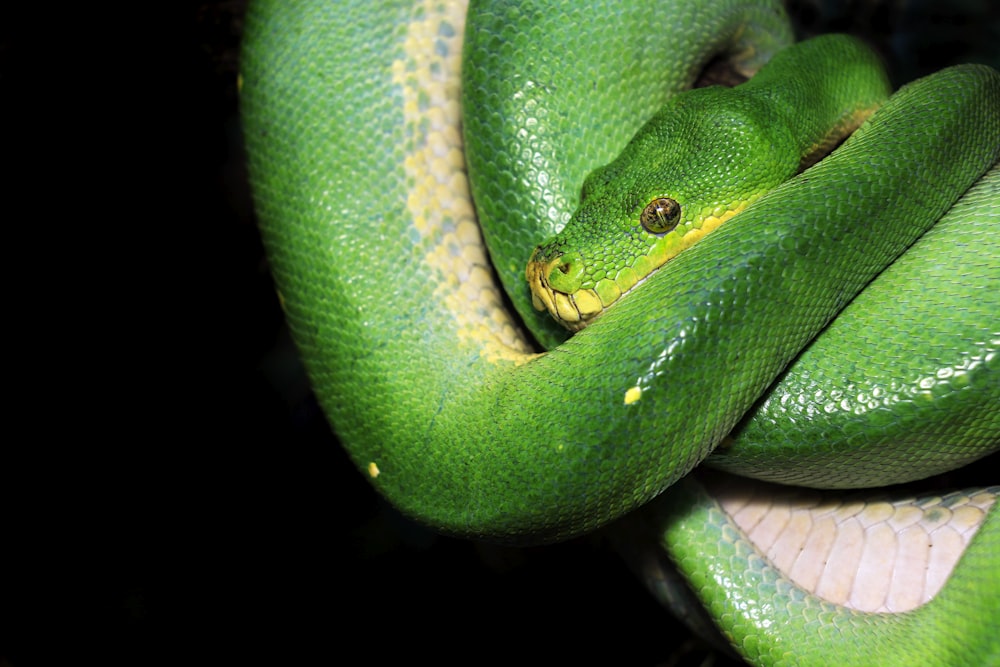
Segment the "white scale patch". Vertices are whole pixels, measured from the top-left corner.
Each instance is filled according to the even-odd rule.
[[[721,505],[760,552],[793,583],[828,601],[860,611],[897,613],[911,610],[929,601],[940,590],[995,500],[995,494],[985,491],[967,495],[960,493],[914,500],[883,501],[838,500],[835,495],[769,486],[758,494],[741,485],[737,488],[713,488]]]

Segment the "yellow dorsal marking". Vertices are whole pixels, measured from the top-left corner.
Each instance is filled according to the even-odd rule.
[[[499,286],[491,269],[474,211],[467,179],[460,125],[460,66],[465,17],[466,2],[435,2],[422,2],[414,11],[403,46],[403,54],[392,66],[393,81],[402,89],[404,117],[412,147],[403,162],[409,190],[407,204],[413,226],[427,251],[424,262],[439,274],[435,295],[454,316],[456,332],[460,340],[476,346],[485,359],[493,361],[505,360],[523,363],[532,357],[527,339],[505,309]]]

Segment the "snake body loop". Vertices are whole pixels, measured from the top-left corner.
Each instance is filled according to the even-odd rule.
[[[912,84],[894,95],[832,155],[746,205],[739,214],[665,265],[583,331],[568,339],[533,309],[523,275],[531,249],[570,220],[586,175],[614,158],[644,121],[715,55],[734,58],[749,74],[792,40],[778,2],[677,2],[655,9],[597,2],[584,16],[525,1],[474,4],[414,2],[346,3],[258,1],[248,15],[242,97],[252,182],[264,241],[292,332],[320,401],[360,471],[400,510],[445,533],[513,542],[548,542],[596,529],[666,492],[647,516],[736,650],[758,664],[804,664],[830,654],[832,633],[853,638],[838,665],[911,656],[894,648],[910,640],[921,655],[940,648],[943,664],[957,656],[983,661],[1000,653],[993,636],[969,629],[976,618],[996,617],[1000,576],[995,509],[976,531],[951,583],[914,614],[876,617],[812,598],[813,592],[775,572],[693,480],[677,483],[719,446],[717,465],[760,472],[757,453],[772,436],[757,436],[747,411],[770,400],[780,409],[758,413],[780,425],[790,479],[822,484],[830,460],[841,466],[833,487],[883,453],[891,457],[873,476],[879,484],[921,477],[997,449],[1000,423],[996,361],[997,262],[990,259],[965,273],[987,301],[959,326],[969,343],[957,356],[931,355],[939,370],[917,377],[915,389],[860,389],[868,417],[833,388],[808,387],[821,406],[784,410],[799,400],[772,382],[794,377],[802,348],[842,352],[860,375],[866,372],[865,349],[828,333],[812,342],[853,298],[951,209],[976,220],[998,215],[996,171],[981,181],[1000,156],[1000,73],[981,66],[956,67]],[[826,408],[862,416],[841,441],[810,454],[808,437],[829,443],[836,424],[796,442],[795,424]],[[897,368],[909,364],[912,333],[877,317],[862,326],[881,335]],[[927,420],[942,422],[931,463],[913,441]],[[914,408],[955,393],[957,417],[928,418]],[[736,598],[760,602],[751,620],[730,619]],[[941,331],[930,336],[944,351],[960,349]],[[939,628],[960,617],[959,642]],[[986,231],[981,247],[996,254],[995,232]],[[672,37],[649,29],[652,10]],[[699,565],[706,539],[718,553]],[[883,446],[899,431],[908,447]],[[941,318],[958,319],[949,296]],[[477,221],[483,221],[492,250],[486,252]],[[864,457],[844,456],[848,445],[860,445]],[[766,582],[748,593],[739,583]],[[508,297],[521,316],[505,310]]]

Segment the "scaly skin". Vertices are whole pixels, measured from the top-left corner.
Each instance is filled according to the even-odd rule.
[[[1000,516],[995,502],[944,588],[930,602],[904,613],[866,613],[830,603],[795,584],[745,537],[715,499],[694,479],[686,479],[649,505],[645,519],[653,526],[649,539],[660,542],[732,646],[744,659],[755,665],[842,665],[846,667],[903,667],[911,665],[993,665],[1000,659],[1000,637],[995,630],[998,606],[994,593],[1000,583],[1000,565],[996,556],[1000,543]],[[985,490],[995,498],[1000,486]]]
[[[957,468],[994,450],[1000,440],[1000,426],[987,406],[1000,404],[997,349],[1000,344],[995,319],[1000,310],[1000,290],[986,289],[969,275],[1000,277],[1000,169],[996,166],[938,223],[864,291],[831,324],[826,333],[797,358],[771,393],[705,462],[715,467],[770,481],[827,488],[862,488],[917,480]],[[885,334],[886,321],[909,338],[902,355],[899,336]],[[960,269],[942,258],[961,255]],[[803,449],[802,442],[815,443]]]
[[[830,148],[852,132],[890,95],[890,86],[875,54],[860,42],[841,35],[831,35],[801,43],[780,53],[749,81],[734,88],[712,87],[689,91],[670,100],[640,130],[613,162],[591,173],[583,184],[581,203],[564,229],[553,239],[536,248],[526,269],[537,309],[545,308],[568,329],[580,330],[665,263],[761,196],[795,175],[803,164],[815,163],[819,151]],[[670,205],[674,215],[667,225],[663,212],[644,222],[645,213]],[[823,66],[836,61],[835,77]]]
[[[360,470],[398,508],[445,533],[510,541],[550,541],[592,530],[645,503],[685,475],[712,451],[794,357],[854,295],[940,217],[996,161],[1000,143],[1000,75],[981,67],[952,70],[881,109],[836,154],[771,192],[667,265],[592,325],[552,351],[541,355],[508,312],[492,275],[467,194],[459,121],[458,55],[463,32],[461,8],[443,3],[338,3],[256,2],[248,18],[243,97],[251,175],[265,243],[291,328],[319,399]],[[584,174],[610,161],[644,120],[716,51],[739,51],[758,64],[769,55],[748,45],[787,43],[788,30],[774,4],[689,3],[633,13],[639,37],[607,18],[564,16],[520,2],[481,8],[467,58],[484,54],[504,71],[466,68],[464,118],[480,218],[500,222],[491,237],[527,219],[539,226],[502,241],[491,254],[499,275],[520,285],[511,295],[540,342],[559,340],[531,309],[522,269],[532,247],[570,218]],[[893,653],[892,638],[832,647],[807,628],[791,628],[804,656],[849,650],[862,657]],[[666,92],[653,95],[647,46],[665,45]],[[971,563],[992,607],[999,585],[995,558]],[[531,44],[542,44],[541,75],[517,73]],[[535,18],[581,42],[566,44],[540,34]],[[494,143],[490,118],[515,137],[508,144]],[[633,60],[608,60],[599,33],[612,34],[610,52]],[[987,423],[997,424],[997,406],[977,404]],[[561,54],[572,54],[574,71],[563,74]],[[521,113],[499,106],[509,102],[525,104]],[[513,87],[512,94],[496,94],[490,85]],[[645,109],[623,113],[625,99]],[[745,654],[765,664],[767,651]],[[995,373],[975,386],[996,385]],[[996,520],[979,532],[994,536]],[[565,109],[581,113],[568,122]]]

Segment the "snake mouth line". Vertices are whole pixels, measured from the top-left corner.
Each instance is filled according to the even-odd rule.
[[[528,262],[525,275],[531,289],[533,306],[539,311],[548,310],[551,316],[570,331],[579,331],[594,321],[598,316],[647,279],[666,263],[744,210],[758,196],[750,196],[721,213],[703,218],[698,226],[691,227],[675,242],[638,258],[629,265],[619,270],[616,275],[600,278],[594,287],[586,288],[580,287],[586,273],[583,258],[577,251],[561,252],[546,257],[541,245],[534,250]]]
[[[526,268],[526,277],[531,290],[533,307],[539,311],[547,310],[554,319],[570,331],[577,332],[583,329],[599,317],[607,308],[644,281],[645,277],[635,279],[631,286],[623,290],[616,286],[610,291],[604,290],[603,295],[593,288],[582,288],[570,293],[559,290],[551,286],[547,277],[551,272],[553,262],[537,261],[533,255]]]

